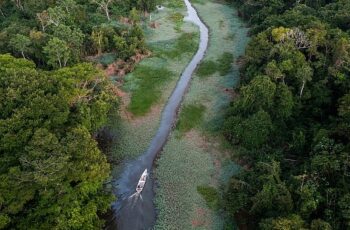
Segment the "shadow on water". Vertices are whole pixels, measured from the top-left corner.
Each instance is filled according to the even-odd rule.
[[[165,144],[173,126],[176,120],[177,112],[180,106],[183,97],[190,83],[191,77],[197,66],[203,58],[207,49],[209,36],[208,29],[200,19],[197,14],[196,10],[192,6],[189,0],[184,0],[186,5],[188,14],[185,18],[185,20],[193,23],[199,27],[200,31],[200,41],[198,50],[182,74],[163,111],[159,128],[155,136],[151,142],[146,152],[136,160],[125,164],[124,170],[114,185],[115,189],[115,193],[118,198],[117,202],[111,205],[114,213],[109,219],[106,229],[131,230],[147,230],[152,228],[155,222],[156,216],[156,212],[153,201],[154,195],[152,174],[150,174],[141,195],[135,195],[135,189],[142,173],[146,169],[151,172],[153,162],[156,156],[162,149]]]

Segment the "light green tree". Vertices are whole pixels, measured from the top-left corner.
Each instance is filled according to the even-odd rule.
[[[103,10],[106,15],[106,16],[109,22],[111,20],[109,10],[110,5],[116,0],[90,0],[91,3],[96,4],[98,5],[101,10]]]
[[[276,83],[272,82],[270,78],[266,76],[257,76],[246,86],[242,87],[241,90],[242,96],[240,100],[242,103],[242,107],[247,111],[256,111],[260,108],[267,110],[270,109],[273,104],[275,94],[276,90]]]
[[[73,12],[77,7],[78,6],[76,1],[74,0],[60,0],[58,1],[60,6],[65,9],[66,13],[70,14],[73,13]]]
[[[114,36],[114,42],[118,58],[124,59],[128,57],[129,55],[129,47],[126,41],[123,37],[119,36]]]
[[[91,36],[92,41],[97,51],[97,55],[100,56],[102,54],[105,43],[105,38],[104,34],[102,30],[93,30]]]
[[[71,52],[66,42],[59,39],[59,38],[53,37],[55,38],[50,39],[48,43],[44,48],[44,52],[45,52],[48,58],[48,64],[56,68],[58,67],[61,68],[67,65],[68,62],[71,57]]]
[[[81,55],[83,44],[84,38],[85,36],[80,29],[73,28],[73,29],[68,26],[62,24],[52,29],[54,30],[54,31],[53,35],[63,41],[67,44],[70,50],[70,52],[74,61],[79,61]]]
[[[138,23],[140,20],[140,15],[136,8],[134,7],[133,7],[129,14],[130,16],[129,15],[131,22],[132,20],[132,24]]]
[[[302,218],[299,215],[293,214],[286,217],[271,218],[265,219],[259,224],[260,229],[265,230],[298,230],[307,229],[305,228],[304,227],[305,223]]]
[[[29,51],[29,46],[31,45],[31,41],[29,37],[26,36],[21,34],[17,34],[10,40],[10,44],[16,51],[20,52],[23,58],[27,58],[25,57],[25,53]]]

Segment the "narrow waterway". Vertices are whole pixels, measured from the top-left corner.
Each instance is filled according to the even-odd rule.
[[[143,190],[141,195],[134,195],[136,186],[143,171],[147,168],[151,173],[154,160],[157,155],[162,149],[166,142],[176,120],[178,110],[184,95],[189,85],[192,75],[204,56],[208,46],[208,42],[209,34],[208,29],[199,17],[196,11],[191,4],[189,0],[184,0],[187,8],[187,15],[184,20],[191,22],[198,26],[200,30],[200,41],[198,50],[182,74],[163,111],[159,128],[155,136],[151,142],[147,150],[137,160],[127,163],[124,170],[114,185],[118,199],[116,203],[112,205],[114,213],[113,220],[108,225],[107,229],[132,230],[151,229],[155,223],[156,213],[154,205],[154,195],[152,173],[147,179],[146,185]]]

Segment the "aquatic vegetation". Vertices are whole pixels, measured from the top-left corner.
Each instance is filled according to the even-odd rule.
[[[175,41],[170,40],[166,42],[163,42],[162,46],[166,49],[156,49],[156,54],[157,54],[161,57],[163,57],[173,59],[180,59],[185,55],[190,53],[194,53],[197,50],[198,46],[198,42],[199,34],[197,33],[182,33]]]
[[[184,1],[182,0],[170,0],[166,1],[166,6],[170,8],[175,8],[173,9],[181,8],[185,7]]]
[[[217,63],[215,61],[209,60],[204,60],[199,66],[196,73],[197,73],[198,76],[203,77],[207,77],[212,75],[217,72]]]
[[[206,202],[197,191],[197,186],[210,183],[210,175],[215,171],[210,154],[197,147],[197,146],[183,138],[179,139],[175,137],[177,134],[175,130],[175,134],[171,136],[160,158],[157,162],[157,169],[154,174],[159,184],[159,188],[156,192],[156,206],[159,211],[159,214],[155,229],[169,229],[168,226],[175,226],[179,229],[191,229],[193,221],[205,219],[205,229],[220,229],[220,227],[212,228],[211,223],[215,222],[213,212],[206,208]]]
[[[154,68],[146,66],[138,66],[133,73],[134,76],[133,80],[138,82],[137,87],[132,91],[131,101],[128,108],[134,115],[139,116],[144,114],[149,111],[150,107],[156,103],[160,99],[161,93],[160,86],[170,79],[174,74],[165,68]]]
[[[169,19],[173,21],[175,23],[175,27],[174,28],[177,32],[181,32],[181,28],[184,22],[184,18],[183,14],[180,13],[180,12],[176,12],[172,14],[169,17]]]
[[[221,76],[223,76],[229,73],[233,66],[233,61],[234,57],[233,57],[232,53],[224,52],[221,57],[217,59],[218,66],[218,70]]]
[[[206,186],[202,185],[204,186],[197,186],[197,190],[199,194],[201,194],[204,199],[206,202],[209,208],[215,210],[219,209],[220,205],[220,195],[217,190],[216,188],[210,186]]]
[[[215,169],[213,151],[200,146],[194,133],[204,133],[211,136],[208,126],[220,127],[222,120],[223,108],[227,107],[230,97],[223,89],[233,87],[239,76],[236,66],[231,62],[233,66],[225,76],[219,77],[217,71],[217,60],[222,57],[225,52],[229,52],[236,58],[244,52],[244,48],[247,41],[246,30],[241,28],[242,23],[239,18],[232,14],[233,9],[227,5],[205,1],[207,2],[195,0],[202,3],[195,6],[204,22],[211,28],[210,41],[205,60],[199,66],[195,75],[192,80],[189,90],[184,99],[183,108],[189,105],[202,105],[206,108],[203,112],[201,122],[189,132],[185,134],[176,129],[161,154],[155,172],[159,187],[156,193],[156,205],[159,212],[156,229],[168,229],[168,226],[177,226],[181,229],[223,229],[224,221],[214,210],[209,209],[209,205],[203,196],[197,191],[197,187],[205,185],[217,189],[220,183],[225,181],[238,171],[237,166],[229,159],[221,159],[222,168]],[[204,77],[199,74],[199,69],[204,68],[203,72],[211,71],[212,61],[216,65],[215,72]],[[216,145],[210,142],[214,139],[209,136],[205,141],[205,145]],[[234,32],[236,39],[230,40],[225,39]],[[220,25],[220,19],[224,19],[224,25]],[[212,177],[220,173],[216,180]],[[217,131],[212,134],[218,136]],[[175,178],[170,182],[168,178]],[[179,121],[181,122],[181,111]],[[226,56],[225,61],[229,60]]]
[[[214,73],[219,72],[221,76],[224,76],[228,74],[232,70],[233,66],[233,58],[234,60],[233,54],[228,52],[224,52],[216,61],[210,60],[206,60],[202,62],[199,66],[197,70],[197,74],[201,77],[205,77],[212,76]]]
[[[180,131],[182,133],[190,130],[198,125],[202,122],[205,109],[205,106],[204,106],[200,104],[199,105],[195,104],[192,104],[188,105],[184,105],[181,111],[177,124],[176,129]]]

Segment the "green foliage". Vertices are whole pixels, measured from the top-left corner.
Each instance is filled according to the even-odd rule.
[[[114,36],[114,40],[115,44],[116,52],[119,58],[124,59],[129,56],[130,49],[126,41],[120,36]]]
[[[75,1],[71,0],[47,1],[36,2],[32,0],[26,1],[0,1],[0,10],[0,53],[10,53],[24,57],[32,60],[39,66],[45,69],[54,68],[65,67],[65,60],[61,60],[61,65],[58,60],[68,56],[67,65],[72,65],[84,60],[86,56],[91,56],[97,53],[99,57],[104,51],[109,53],[115,51],[113,36],[118,34],[129,44],[138,43],[131,50],[125,58],[126,59],[135,53],[135,49],[144,49],[143,40],[137,36],[137,40],[128,36],[122,36],[135,29],[138,20],[134,18],[136,12],[131,10],[136,7],[152,9],[157,2],[153,0],[131,1],[124,1],[120,2],[107,0]],[[122,16],[128,17],[130,12],[134,22],[132,27],[120,24],[114,21]],[[60,51],[59,57],[53,58],[54,54],[47,51],[54,47],[62,47],[56,51]],[[60,45],[55,39],[61,40]],[[49,49],[42,49],[46,47]]]
[[[25,58],[25,53],[29,51],[29,47],[31,43],[31,39],[26,36],[20,34],[16,34],[10,41],[10,46],[12,46],[16,51],[21,52],[23,58]]]
[[[35,63],[22,59],[16,59],[9,55],[0,55],[0,109],[0,169],[0,213],[0,228],[21,229],[43,229],[54,228],[85,229],[100,228],[103,224],[98,215],[105,212],[109,207],[112,198],[110,193],[104,191],[103,184],[109,176],[110,168],[106,158],[97,147],[97,143],[92,137],[107,121],[108,114],[115,100],[111,93],[109,83],[98,70],[89,64],[81,64],[71,67],[49,72],[35,70]]]
[[[296,230],[303,229],[304,223],[300,216],[293,214],[288,217],[284,218],[280,218],[272,219],[273,218],[263,220],[261,224],[259,225],[260,229],[265,230]]]
[[[77,28],[72,29],[69,27],[62,24],[54,28],[54,31],[53,36],[56,37],[61,40],[66,42],[71,52],[75,62],[79,61],[81,57],[82,51],[83,43],[85,36],[80,29],[75,29]]]
[[[137,8],[144,12],[150,12],[154,10],[157,4],[161,2],[160,0],[138,0],[137,3]]]
[[[176,127],[181,133],[189,131],[193,128],[200,124],[203,118],[204,113],[205,109],[205,106],[201,105],[192,104],[190,105],[184,105],[181,111],[178,122]]]
[[[216,210],[220,207],[220,196],[218,192],[215,188],[208,186],[197,186],[197,190],[199,194],[200,193],[206,202],[209,208]]]
[[[342,217],[346,220],[346,226],[350,226],[350,194],[348,193],[341,197],[341,198],[338,202],[339,207],[340,207]]]
[[[69,49],[68,44],[64,41],[63,41],[58,38],[54,37],[48,42],[47,46],[44,47],[44,51],[47,55],[48,60],[48,64],[56,68],[61,68],[67,66],[68,62],[71,57],[71,52]]]
[[[243,118],[239,116],[235,116],[231,117],[225,121],[224,127],[225,131],[225,135],[232,141],[235,143],[242,143],[245,147],[250,149],[254,148],[258,148],[262,146],[269,138],[272,130],[272,122],[269,114],[262,110],[260,110],[247,118]]]
[[[133,73],[134,78],[135,77],[134,81],[136,81],[137,87],[132,90],[131,101],[129,105],[129,109],[134,115],[138,116],[143,115],[148,112],[152,105],[154,105],[160,98],[161,92],[159,87],[170,79],[174,74],[165,68],[154,68],[146,66],[138,66]],[[127,85],[133,82],[126,82]]]
[[[313,220],[310,227],[311,230],[332,230],[332,228],[330,224],[325,221],[320,219],[315,219],[317,220]]]
[[[117,57],[125,60],[129,57],[134,55],[138,52],[142,52],[145,48],[145,44],[143,32],[140,26],[138,25],[134,25],[129,31],[127,35],[126,36],[122,36],[116,35],[113,37],[114,45],[116,52]]]
[[[274,97],[276,89],[276,85],[269,78],[265,76],[257,76],[251,81],[249,85],[245,86],[242,86],[241,91],[241,93],[242,97],[240,101],[242,104],[240,105],[244,110],[249,111],[256,111],[260,109],[262,109],[269,110],[272,106],[274,101]]]
[[[233,0],[237,5],[240,15],[250,20],[252,40],[248,45],[241,70],[242,83],[237,91],[239,95],[228,109],[223,128],[224,134],[231,143],[240,146],[240,153],[249,170],[245,170],[239,175],[232,178],[225,196],[227,210],[231,216],[246,216],[242,222],[253,228],[258,224],[261,229],[347,229],[349,225],[348,204],[349,178],[348,167],[350,135],[349,109],[350,72],[348,67],[350,59],[350,41],[347,10],[350,6],[347,1],[306,1],[302,4],[282,0],[274,1],[256,0],[254,4],[240,0]],[[276,173],[266,173],[266,168],[274,169]],[[276,167],[271,162],[277,162],[282,167]]]

